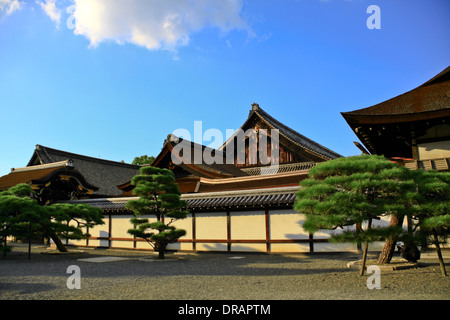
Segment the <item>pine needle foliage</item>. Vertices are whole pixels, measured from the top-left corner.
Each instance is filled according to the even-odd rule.
[[[400,166],[381,156],[375,155],[363,155],[332,160],[320,164],[310,170],[308,178],[301,182],[294,207],[298,211],[306,215],[306,219],[303,225],[304,229],[312,233],[316,232],[321,229],[332,229],[341,228],[345,231],[331,235],[330,240],[336,242],[369,242],[390,239],[402,240],[409,244],[423,243],[425,239],[431,239],[431,243],[435,244],[440,257],[439,244],[447,240],[450,228],[450,172],[444,172],[417,170],[410,170]],[[399,226],[371,227],[372,220],[380,220],[384,216],[396,216],[403,222],[403,217],[407,217],[410,224],[407,230]],[[367,225],[366,229],[349,227],[355,225]]]
[[[337,242],[365,242],[363,261],[360,276],[364,273],[365,261],[369,242],[385,239],[392,236],[400,237],[403,233],[403,229],[394,227],[372,227],[372,221],[387,215],[410,215],[412,202],[415,197],[415,184],[407,169],[399,166],[381,156],[371,155],[363,155],[351,157],[334,159],[320,164],[310,170],[308,179],[301,181],[294,208],[307,216],[302,227],[310,233],[314,233],[321,229],[330,229],[343,228],[343,232],[332,234],[330,241]],[[349,226],[361,226],[361,228],[355,228]]]
[[[168,244],[177,242],[179,238],[185,235],[186,231],[182,229],[178,229],[171,224],[178,220],[186,218],[189,212],[183,209],[187,207],[187,202],[180,200],[181,193],[175,180],[173,172],[169,170],[150,166],[145,166],[140,168],[140,174],[132,178],[131,184],[135,186],[133,193],[140,198],[136,200],[132,200],[127,203],[126,208],[134,212],[134,216],[130,221],[135,227],[128,230],[128,233],[135,236],[146,240],[158,253],[159,259],[164,259],[164,253]],[[157,220],[152,222],[142,216],[154,216]]]
[[[434,244],[437,252],[440,265],[441,272],[443,276],[447,276],[446,270],[440,247],[441,244],[446,243],[450,232],[450,172],[424,171],[414,171],[414,175],[417,186],[417,199],[414,208],[413,218],[419,222],[414,227],[420,229],[418,233],[422,242]]]
[[[450,172],[424,171],[417,171],[415,177],[417,184],[418,197],[414,213],[414,218],[420,221],[419,223],[421,230],[431,233],[435,232],[444,237],[448,236],[450,229]]]
[[[415,184],[407,169],[403,168],[380,156],[363,156],[340,158],[322,163],[310,170],[308,179],[301,182],[294,208],[307,216],[303,228],[312,233],[322,229],[335,229],[357,224],[361,225],[371,219],[378,219],[383,216],[393,214],[399,215],[409,213],[411,200],[414,198]],[[377,239],[383,236],[388,232],[399,231],[394,229],[363,231],[351,231],[354,235],[354,241],[360,241],[366,238],[370,240]],[[343,236],[333,236],[334,241],[341,239],[347,241],[353,238],[349,234]]]

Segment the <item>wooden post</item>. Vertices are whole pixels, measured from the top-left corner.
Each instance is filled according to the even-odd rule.
[[[361,265],[360,276],[363,276],[364,274],[366,261],[368,249],[368,241],[366,238],[364,248],[363,257]],[[368,223],[367,231],[371,229],[372,220],[373,219],[369,218]]]
[[[31,257],[31,229],[32,231],[31,221],[29,222],[29,226],[28,243],[28,258],[30,261]]]
[[[313,233],[309,233],[309,247],[310,253],[314,253],[314,238]]]
[[[89,237],[87,237],[86,240],[86,245],[85,243],[86,247],[89,246]],[[86,233],[89,234],[89,228],[87,225],[86,229]]]
[[[271,251],[270,240],[270,222],[269,211],[266,207],[265,212],[265,226],[266,244],[266,252],[270,252]]]
[[[192,247],[193,251],[196,251],[196,217],[194,212],[190,215],[192,215]]]
[[[228,208],[226,212],[227,218],[227,251],[230,252],[231,250],[231,218],[230,211]]]
[[[110,212],[109,216],[109,220],[108,233],[108,247],[111,248],[112,242],[111,240],[112,236],[112,217]]]

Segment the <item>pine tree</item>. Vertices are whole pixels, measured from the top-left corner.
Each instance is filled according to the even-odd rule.
[[[182,209],[187,207],[187,202],[180,200],[181,193],[176,183],[173,172],[169,170],[150,166],[140,167],[140,174],[133,177],[131,183],[135,186],[133,193],[139,196],[139,200],[132,200],[127,203],[126,207],[134,212],[134,217],[130,220],[135,226],[135,228],[129,229],[128,233],[137,237],[145,239],[158,253],[158,258],[164,259],[164,253],[168,244],[173,243],[186,234],[185,230],[176,228],[171,224],[177,220],[186,218],[189,212]],[[156,217],[156,222],[149,222],[149,219],[140,217],[146,215],[152,215]]]
[[[0,237],[1,241],[0,248],[5,253],[11,249],[7,245],[7,240],[8,236],[23,237],[30,236],[30,231],[33,227],[33,220],[28,223],[22,222],[18,215],[33,215],[35,211],[39,210],[39,208],[36,201],[31,198],[33,193],[30,187],[24,183],[10,188],[6,191],[0,192]]]
[[[143,155],[139,157],[135,157],[133,161],[132,162],[133,165],[142,165],[151,164],[155,159],[155,157],[153,156]]]
[[[450,172],[438,172],[433,170],[427,171],[418,170],[414,172],[417,186],[417,199],[414,208],[413,218],[419,221],[416,226],[420,229],[419,235],[423,237],[431,238],[431,243],[435,245],[440,265],[442,275],[445,276],[447,275],[440,247],[440,243],[445,243],[448,237],[450,230]]]
[[[11,236],[31,239],[36,236],[43,237],[50,237],[53,241],[60,252],[67,252],[67,249],[61,240],[61,236],[67,239],[78,239],[88,237],[88,234],[82,232],[82,228],[104,223],[102,219],[103,215],[101,209],[83,204],[53,204],[43,206],[39,205],[30,186],[26,184],[19,184],[10,188],[6,191],[0,193],[0,235],[4,243],[6,243],[6,237]]]
[[[380,156],[372,156],[365,155],[361,156],[334,159],[320,164],[310,170],[308,179],[302,181],[294,208],[307,216],[303,225],[304,229],[312,233],[322,229],[331,229],[339,228],[347,229],[342,233],[333,235],[330,241],[346,241],[365,242],[360,275],[363,275],[369,242],[384,239],[388,237],[400,237],[404,230],[400,227],[372,227],[372,221],[387,215],[393,215],[400,217],[411,213],[411,204],[414,197],[415,184],[409,173],[408,169],[403,168]],[[353,225],[366,226],[366,228],[345,228]]]

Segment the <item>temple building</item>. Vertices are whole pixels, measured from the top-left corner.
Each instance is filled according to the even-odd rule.
[[[182,194],[181,198],[188,203],[189,216],[174,223],[177,228],[185,229],[188,234],[169,246],[170,250],[216,251],[235,252],[239,251],[284,252],[357,251],[357,245],[352,243],[336,244],[328,242],[331,232],[343,232],[338,230],[317,232],[313,235],[302,230],[304,215],[292,209],[300,181],[308,177],[308,171],[318,163],[342,157],[339,154],[306,137],[278,121],[254,103],[244,124],[219,148],[215,149],[169,134],[163,143],[162,149],[151,165],[172,170]],[[23,168],[12,169],[11,173],[0,178],[0,190],[5,190],[18,183],[29,183],[36,192],[42,204],[60,201],[74,203],[85,203],[103,209],[105,225],[93,227],[89,232],[92,236],[88,239],[68,242],[80,246],[152,250],[144,240],[130,236],[126,231],[132,227],[130,220],[133,213],[126,209],[126,203],[135,198],[131,180],[139,171],[139,166],[84,156],[37,145],[27,166]],[[349,112],[343,112],[342,115],[361,142],[356,144],[364,153],[383,155],[412,169],[423,169],[449,170],[450,160],[450,66],[436,76],[415,89],[373,106]],[[390,221],[379,221],[386,224]]]
[[[308,177],[308,171],[318,163],[342,157],[339,154],[306,137],[278,121],[254,102],[244,123],[223,145],[215,149],[169,134],[165,140],[161,150],[151,165],[172,170],[182,194],[181,198],[188,203],[189,216],[174,223],[177,228],[185,229],[188,234],[169,246],[170,250],[214,251],[236,252],[241,251],[279,252],[357,251],[357,244],[333,244],[328,242],[331,233],[340,231],[320,231],[312,235],[303,230],[304,215],[292,209],[300,181]],[[133,213],[126,209],[126,203],[135,198],[131,180],[139,171],[139,166],[85,156],[37,145],[26,167],[13,169],[8,174],[0,178],[0,192],[19,183],[27,183],[34,189],[41,204],[56,202],[85,203],[103,209],[105,225],[95,227],[88,231],[92,236],[88,239],[67,242],[79,246],[152,250],[144,240],[130,236],[126,231],[134,226],[129,222]],[[360,141],[355,143],[364,153],[382,155],[411,169],[434,169],[448,172],[450,164],[450,66],[430,80],[410,91],[376,105],[354,111],[341,113]]]
[[[123,194],[116,186],[129,180],[139,172],[139,166],[133,165],[86,156],[46,147],[41,145],[37,145],[26,167],[20,168],[13,168],[9,174],[0,178],[0,191],[6,190],[10,187],[20,183],[26,183],[30,185],[36,193],[40,202],[44,204],[64,200],[70,200],[82,198],[90,198],[113,197]]]
[[[403,94],[373,106],[349,112],[341,113],[344,118],[364,146],[367,153],[382,155],[402,163],[412,169],[433,169],[441,171],[449,170],[450,162],[450,67],[447,68],[425,83]]]
[[[329,233],[317,233],[313,236],[302,229],[303,216],[292,209],[300,181],[308,176],[308,170],[320,162],[341,157],[339,154],[302,135],[273,118],[257,105],[253,104],[248,117],[240,129],[241,134],[232,135],[218,150],[170,134],[164,142],[161,150],[151,165],[172,170],[182,193],[181,198],[188,203],[188,209],[191,213],[187,219],[175,221],[174,226],[187,230],[187,234],[168,248],[174,250],[219,251],[298,252],[355,250],[357,246],[350,244],[337,245],[328,243]],[[151,249],[145,241],[131,237],[126,231],[132,227],[130,220],[132,213],[124,207],[128,201],[137,198],[132,194],[133,187],[130,180],[115,186],[121,192],[121,196],[72,200],[71,203],[86,203],[102,209],[105,215],[105,224],[89,231],[93,236],[87,240],[73,241],[73,244],[81,246],[104,246],[114,248]],[[261,163],[262,152],[275,161],[270,163]],[[207,161],[205,157],[195,158],[198,154],[210,156],[214,161]],[[257,143],[263,138],[268,144]],[[243,159],[238,158],[240,153],[244,155]],[[251,143],[250,139],[255,139],[256,144]]]
[[[69,160],[55,162],[20,168],[13,168],[9,174],[0,178],[0,191],[4,191],[20,183],[25,183],[29,184],[36,194],[39,203],[43,205],[60,200],[69,200],[75,198],[83,197],[95,193],[99,188],[90,184],[80,172],[74,168],[73,163]]]
[[[308,162],[313,163],[321,162],[337,158],[342,156],[335,152],[304,136],[283,124],[268,114],[258,104],[253,103],[247,119],[244,123],[219,149],[226,153],[227,149],[233,148],[234,164],[239,167],[262,166],[259,155],[263,151],[270,157],[271,151],[269,147],[273,144],[271,133],[276,130],[279,147],[278,154],[274,160],[280,164],[292,164],[295,168],[295,164]],[[260,145],[257,140],[254,144],[246,143],[243,149],[245,156],[245,160],[240,163],[238,158],[241,151],[239,149],[242,137],[239,137],[239,132],[255,132],[255,138],[257,139],[256,133],[262,132],[266,136],[268,151],[258,149]],[[244,139],[252,139],[245,135]]]

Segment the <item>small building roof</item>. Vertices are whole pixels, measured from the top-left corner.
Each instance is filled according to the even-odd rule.
[[[81,173],[74,169],[73,164],[68,160],[64,161],[61,161],[52,163],[21,168],[13,168],[9,174],[0,177],[0,191],[6,190],[13,186],[22,183],[26,183],[35,188],[48,184],[51,181],[60,178],[67,180],[72,179],[76,181],[78,186],[77,191],[86,190],[86,192],[93,192],[99,189],[87,182]]]
[[[49,164],[57,162],[70,160],[74,168],[83,175],[86,180],[91,184],[98,187],[98,190],[94,192],[93,196],[117,196],[123,194],[117,187],[117,186],[128,181],[139,172],[140,166],[91,157],[55,149],[36,144],[36,148],[28,164],[28,167],[45,164]]]
[[[226,178],[242,176],[247,176],[247,174],[232,164],[227,164],[226,161],[225,156],[222,151],[210,148],[206,146],[169,134],[160,153],[153,162],[152,165],[158,167],[166,167],[166,168],[174,166],[173,159],[178,160],[176,166],[178,166],[181,170],[174,171],[176,178],[192,175],[199,177],[210,178]],[[215,162],[210,164],[206,163],[203,157],[206,151],[214,156],[220,161]],[[196,154],[202,155],[201,159],[195,159]],[[177,146],[178,150],[174,150]]]

